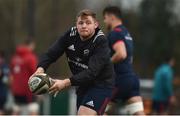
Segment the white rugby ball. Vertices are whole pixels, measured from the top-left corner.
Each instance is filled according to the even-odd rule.
[[[53,83],[52,79],[46,74],[42,73],[44,74],[39,74],[35,75],[29,79],[28,83],[30,91],[35,94],[38,95],[44,94],[48,92],[48,90],[51,86]]]

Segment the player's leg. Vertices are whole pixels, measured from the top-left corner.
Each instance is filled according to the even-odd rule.
[[[129,114],[138,115],[144,115],[144,111],[142,99],[140,96],[133,96],[135,97],[131,97],[127,102],[126,108],[129,113]]]
[[[13,112],[12,110],[12,115],[20,115],[21,113],[21,104],[22,104],[21,100],[22,98],[16,95],[12,96],[14,97],[14,104],[12,108]]]
[[[37,102],[33,102],[28,104],[28,109],[29,115],[38,115],[39,113],[39,104]]]
[[[127,95],[128,96],[126,102],[127,103],[126,108],[129,114],[138,115],[144,115],[144,108],[142,99],[140,95],[140,85],[139,78],[135,75],[131,75],[126,78],[129,78],[129,82],[131,85],[132,86]]]
[[[159,101],[153,100],[153,107],[152,105],[153,112],[153,116],[154,114],[161,115],[167,115],[168,113],[168,109],[169,105],[168,101]]]
[[[159,106],[160,103],[158,101],[154,100],[153,100],[152,107],[152,115],[157,115],[159,111],[160,107],[159,108],[160,104]]]
[[[4,107],[6,100],[5,98],[0,98],[0,115],[4,115]]]
[[[118,114],[117,110],[118,108],[116,107],[118,107],[116,102],[110,101],[107,105],[105,111],[104,116],[105,114],[105,116],[110,114],[113,115]]]
[[[97,115],[97,112],[94,110],[85,106],[80,106],[79,110],[78,111],[78,115]]]
[[[106,106],[110,99],[111,93],[112,92],[110,88],[98,88],[94,87],[94,88],[89,89],[85,95],[84,96],[82,100],[78,109],[78,115],[100,115],[104,114],[104,109],[105,111]]]
[[[141,100],[139,86],[140,86],[139,82],[138,77],[135,77],[137,76],[133,74],[129,74],[127,75],[122,76],[122,75],[116,78],[116,88],[114,93],[115,93],[112,97],[111,101],[115,101],[119,100],[123,102],[125,102],[127,103],[126,108],[128,114],[136,114],[136,115],[140,114],[140,115],[144,114],[143,109],[144,111],[143,107],[142,98]],[[118,114],[118,112],[114,112],[110,112],[112,108],[115,111],[116,107],[112,107],[106,110],[107,114],[116,114],[114,113]],[[109,107],[109,106],[110,105],[106,106]]]
[[[26,96],[25,95],[21,96],[23,95],[14,95],[14,99],[15,105],[13,106],[13,110],[12,114],[15,115],[19,115],[24,114],[22,115],[27,114],[28,110],[27,109],[28,101]]]
[[[169,111],[169,101],[162,101],[160,107],[160,115],[168,115]]]
[[[112,93],[110,101],[107,105],[105,111],[104,115],[113,115],[118,114],[118,110],[117,112],[118,108],[116,99],[118,99],[118,92],[119,92],[118,88],[114,87]]]
[[[21,110],[20,105],[17,105],[16,102],[13,106],[12,111],[13,109],[12,114],[13,115],[20,115],[21,114]]]
[[[81,94],[79,95],[77,95],[77,111],[78,109],[77,115],[97,115],[96,111],[93,110],[87,107],[81,105],[82,102],[85,96],[86,95]]]

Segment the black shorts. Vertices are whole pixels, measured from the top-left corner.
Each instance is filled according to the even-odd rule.
[[[159,101],[153,100],[153,106],[152,104],[153,111],[158,112],[156,113],[160,113],[167,112],[169,107],[169,100],[165,101]]]
[[[0,86],[0,93],[1,91],[0,96],[0,110],[3,110],[4,108],[4,106],[7,100],[8,95],[8,91],[4,86]]]
[[[90,88],[83,94],[78,94],[77,97],[77,108],[78,110],[80,106],[85,106],[96,111],[98,115],[100,115],[104,114],[104,111],[107,105],[110,100],[111,95],[112,93],[112,89],[110,88],[102,87],[104,88],[98,87],[92,87],[94,88]]]
[[[33,97],[29,100],[27,96],[14,95],[14,100],[16,104],[20,105],[24,104],[28,104],[28,103],[36,101],[36,96],[31,96]]]
[[[27,104],[28,102],[28,100],[26,96],[21,96],[15,95],[14,98],[16,104]]]
[[[132,97],[136,96],[140,96],[140,85],[139,78],[134,74],[128,74],[121,76],[117,76],[115,79],[115,87],[114,87],[111,99],[111,101],[115,102],[119,101],[121,102],[125,102]]]
[[[0,110],[3,110],[4,108],[4,106],[6,102],[7,98],[5,97],[0,97]]]

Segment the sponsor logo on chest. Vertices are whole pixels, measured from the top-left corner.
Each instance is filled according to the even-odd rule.
[[[90,49],[85,49],[83,52],[84,55],[87,56],[88,56],[90,51],[88,50]]]

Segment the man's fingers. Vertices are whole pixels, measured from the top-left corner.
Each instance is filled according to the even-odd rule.
[[[55,94],[52,96],[56,97],[58,93],[61,89],[59,86],[58,80],[54,79],[49,79],[53,82],[52,85],[49,89],[49,94]]]
[[[49,91],[49,94],[52,94],[56,92],[57,91],[58,91],[56,88],[54,89]]]
[[[49,77],[51,87],[53,85],[54,85],[57,80],[50,78]]]
[[[56,97],[59,92],[60,91],[56,91],[54,95],[52,96]]]
[[[52,85],[49,89],[49,91],[51,91],[57,88],[56,85],[56,83]]]
[[[53,94],[53,97],[56,97],[59,92],[57,89],[56,89],[49,91],[49,94]]]

